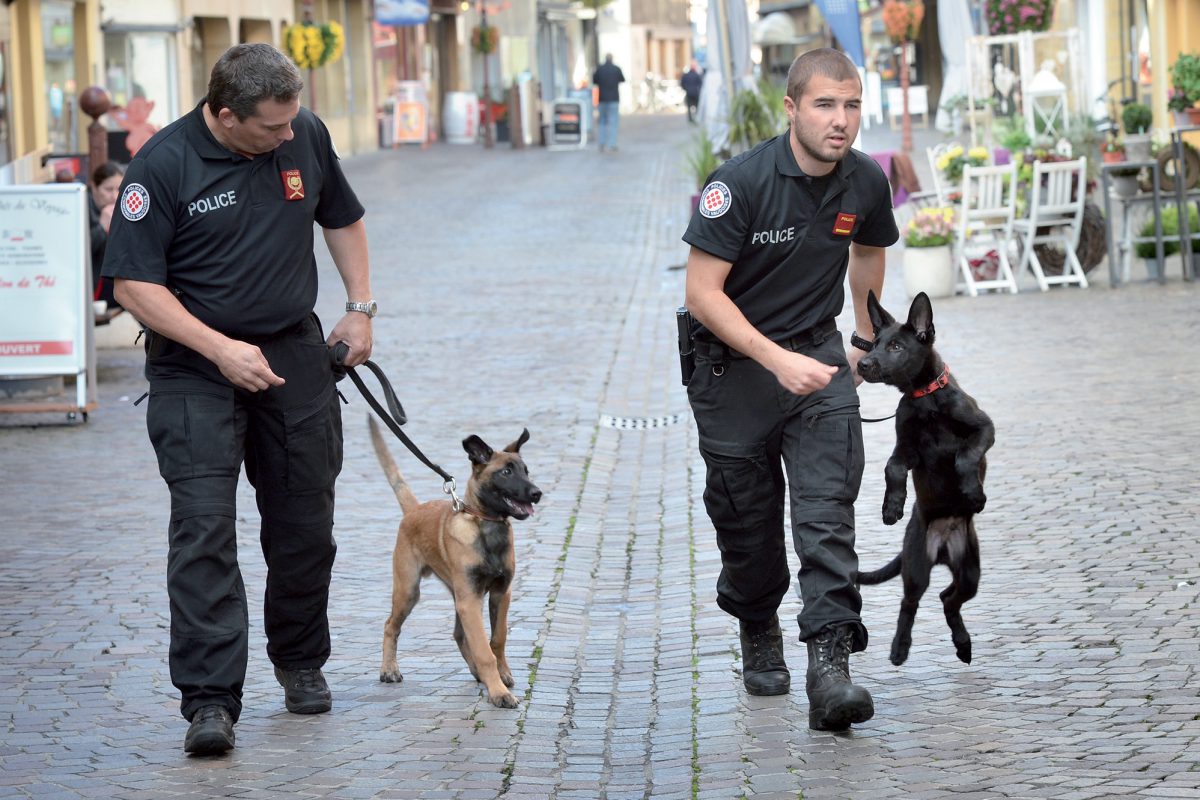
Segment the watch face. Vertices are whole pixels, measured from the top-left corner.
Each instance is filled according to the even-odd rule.
[[[376,302],[373,300],[367,304],[367,312],[369,317],[372,318],[376,316],[378,307]]]

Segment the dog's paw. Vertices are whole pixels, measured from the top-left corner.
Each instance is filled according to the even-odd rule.
[[[890,500],[884,502],[882,510],[882,520],[887,525],[892,525],[904,517],[903,501],[898,502]]]
[[[898,637],[893,640],[890,655],[890,662],[895,666],[901,666],[907,659],[911,644],[911,640],[905,641]]]
[[[403,678],[402,674],[398,669],[394,667],[390,669],[381,669],[379,680],[386,683],[398,683],[402,682]]]
[[[970,640],[968,640],[964,643],[956,643],[956,654],[959,660],[967,664],[971,664],[972,654],[972,649]]]
[[[512,672],[502,671],[499,676],[506,687],[513,688],[515,685],[515,680],[511,673]]]
[[[516,698],[508,692],[493,694],[489,693],[489,699],[492,704],[499,708],[515,709],[518,705]]]

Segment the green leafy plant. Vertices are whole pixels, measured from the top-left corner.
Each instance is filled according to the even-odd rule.
[[[1160,213],[1163,236],[1163,248],[1164,258],[1181,251],[1178,207],[1169,205]],[[1141,258],[1156,258],[1155,241],[1140,242],[1135,245],[1135,254]],[[1189,205],[1188,221],[1190,234],[1194,235],[1200,231],[1200,214],[1194,205]],[[1139,232],[1139,237],[1155,237],[1155,222],[1152,216],[1143,225]],[[1193,250],[1197,250],[1197,245],[1193,242]]]
[[[1173,88],[1183,96],[1182,108],[1196,105],[1200,98],[1200,55],[1192,53],[1184,53],[1179,55],[1171,67],[1171,78]]]
[[[1140,103],[1131,103],[1122,110],[1122,121],[1126,135],[1137,135],[1149,132],[1153,120],[1151,108]]]
[[[697,192],[702,191],[709,177],[722,162],[716,151],[713,143],[705,131],[701,130],[693,137],[691,145],[685,156],[685,160],[692,175],[694,184]]]
[[[965,111],[968,107],[969,101],[967,95],[961,93],[950,96],[939,101],[939,106],[952,113],[955,111]]]
[[[1000,144],[1012,153],[1019,153],[1032,146],[1032,139],[1025,129],[1024,118],[1014,116],[1001,123],[997,132],[997,137]]]
[[[731,142],[737,143],[745,149],[751,149],[760,143],[781,133],[788,125],[783,103],[785,90],[763,80],[756,90],[741,90],[735,94],[729,119],[729,134]]]

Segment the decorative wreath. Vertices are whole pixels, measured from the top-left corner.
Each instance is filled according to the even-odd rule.
[[[1085,275],[1102,261],[1107,253],[1106,226],[1103,214],[1097,204],[1086,202],[1084,208],[1080,237],[1076,253]],[[1065,263],[1065,252],[1056,246],[1048,244],[1037,244],[1035,250],[1044,273],[1048,276],[1062,275]]]
[[[283,34],[285,53],[302,69],[311,69],[335,62],[343,55],[345,41],[344,30],[339,23],[332,21],[319,25],[309,20],[285,27]]]

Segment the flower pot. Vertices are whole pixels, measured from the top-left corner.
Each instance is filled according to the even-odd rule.
[[[1200,108],[1190,107],[1185,110],[1187,116],[1189,125],[1200,125]]]
[[[1125,153],[1127,160],[1136,162],[1143,161],[1149,161],[1151,158],[1151,139],[1149,134],[1125,135]]]
[[[955,292],[955,274],[949,245],[934,247],[906,247],[903,258],[905,290],[910,300],[923,291],[932,298],[953,296]]]
[[[1128,174],[1113,174],[1111,177],[1114,193],[1119,197],[1124,198],[1129,198],[1135,196],[1139,190],[1138,176],[1135,172]]]
[[[1126,160],[1124,151],[1106,151],[1102,151],[1102,159],[1103,163],[1119,163]]]

